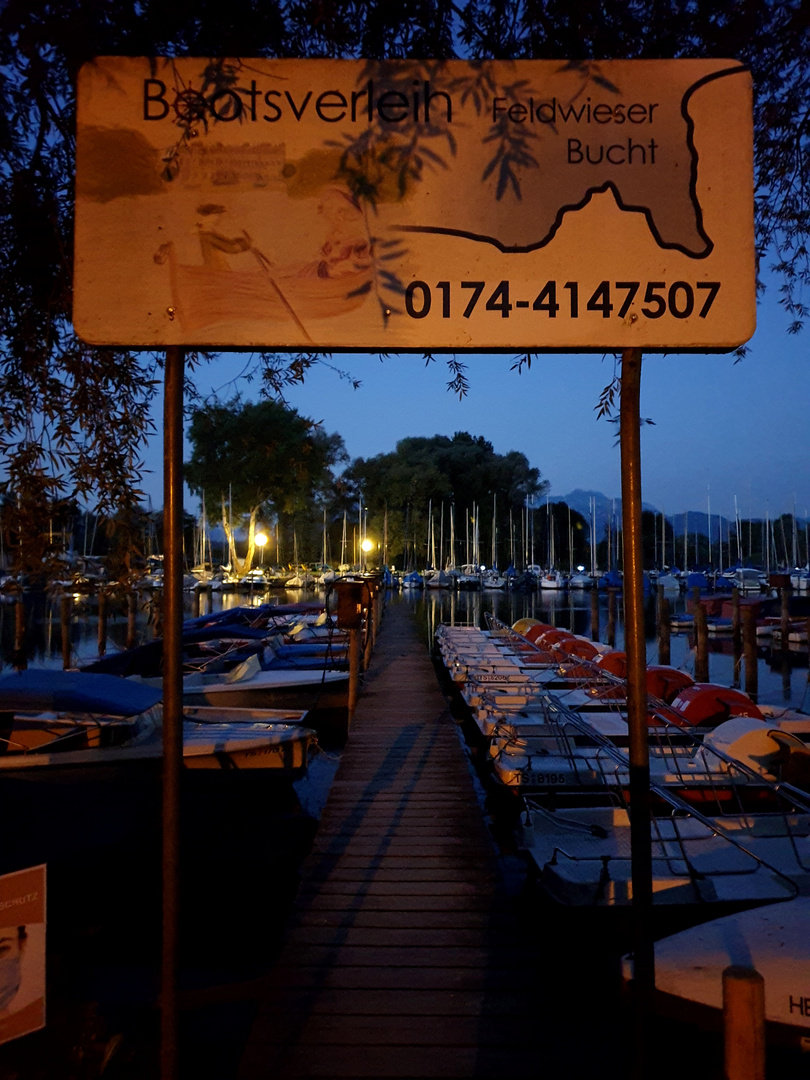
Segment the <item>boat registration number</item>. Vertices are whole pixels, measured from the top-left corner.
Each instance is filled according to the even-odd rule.
[[[568,779],[565,773],[541,773],[531,770],[527,773],[526,780],[529,782],[545,785],[552,785],[561,786],[567,783]]]

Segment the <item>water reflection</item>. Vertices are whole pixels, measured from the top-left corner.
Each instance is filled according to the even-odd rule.
[[[501,592],[466,592],[450,593],[443,590],[427,590],[423,593],[403,593],[403,601],[412,605],[422,625],[426,646],[430,647],[438,624],[485,626],[485,614],[489,612],[510,625],[522,618],[535,618],[621,649],[625,645],[622,594],[600,592],[595,595],[588,591],[519,593]],[[759,647],[757,664],[758,702],[810,709],[810,688],[807,650],[794,649],[785,651]],[[735,660],[732,638],[726,635],[709,637],[709,681],[731,686],[740,686],[740,665]],[[695,676],[695,642],[692,633],[671,633],[669,663]],[[644,620],[647,664],[660,663],[656,616],[656,595],[645,598]],[[667,597],[672,615],[685,613],[688,604],[683,595]]]
[[[539,590],[534,592],[425,590],[395,594],[389,599],[411,605],[420,620],[426,649],[430,649],[439,623],[484,626],[487,611],[509,625],[522,618],[534,618],[623,649],[623,610],[621,593]],[[758,700],[763,703],[810,708],[807,646],[783,651],[759,646],[757,666]],[[24,648],[29,666],[63,667],[61,597],[32,593],[24,596]],[[325,601],[324,591],[275,589],[241,593],[198,592],[185,594],[185,615],[191,617],[236,607],[272,603],[278,605]],[[106,652],[123,650],[132,632],[138,645],[153,638],[160,621],[161,593],[138,593],[133,628],[129,623],[125,599],[109,605],[106,627]],[[96,596],[73,596],[69,627],[72,666],[80,666],[93,660],[99,653],[99,604]],[[742,686],[741,662],[728,635],[709,637],[709,680],[731,686]],[[15,603],[0,603],[0,642],[3,670],[13,666],[15,646]],[[670,664],[695,674],[694,637],[689,633],[672,633],[670,641]],[[648,664],[660,662],[656,620],[656,595],[645,597],[644,621]],[[684,595],[667,596],[672,616],[684,614],[688,603]]]

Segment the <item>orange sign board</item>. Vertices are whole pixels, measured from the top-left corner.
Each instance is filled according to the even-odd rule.
[[[0,876],[0,1044],[45,1027],[46,960],[46,865],[41,865]]]
[[[78,85],[74,322],[80,337],[93,344],[346,349],[730,349],[750,338],[755,324],[751,77],[742,64],[721,60],[562,62],[141,59],[106,57],[83,66]]]

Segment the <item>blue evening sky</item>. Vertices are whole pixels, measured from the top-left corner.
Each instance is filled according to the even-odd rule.
[[[758,326],[745,359],[735,363],[734,354],[649,354],[643,359],[641,415],[655,422],[642,428],[642,498],[669,515],[708,508],[733,519],[735,495],[741,517],[795,512],[803,519],[810,508],[810,327],[795,336],[787,335],[787,318],[777,303],[778,280],[767,274],[765,299],[759,305]],[[383,361],[366,354],[334,355],[333,366],[348,371],[363,384],[357,390],[327,367],[309,373],[303,386],[289,389],[288,404],[342,436],[352,459],[393,451],[400,438],[465,432],[488,439],[498,453],[520,450],[550,483],[552,496],[562,496],[576,488],[600,491],[609,497],[621,496],[620,458],[613,425],[597,418],[595,407],[614,370],[612,355],[539,355],[530,371],[512,372],[513,354],[466,356],[471,391],[462,401],[446,390],[450,376],[441,356],[427,368],[419,355],[397,354]],[[244,368],[248,358],[242,354],[226,354],[198,371],[196,381],[201,392],[217,391],[224,400],[236,391],[230,381]],[[158,416],[157,433],[150,442],[144,486],[156,507],[162,505],[162,422]],[[257,382],[242,387],[245,398],[258,395]],[[196,514],[199,505],[187,492],[186,509]]]

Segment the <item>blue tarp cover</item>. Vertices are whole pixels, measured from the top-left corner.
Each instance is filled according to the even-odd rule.
[[[30,668],[22,671],[0,676],[0,712],[21,711],[35,711],[86,712],[120,716],[132,716],[145,711],[161,700],[162,690],[129,681],[112,675]]]

